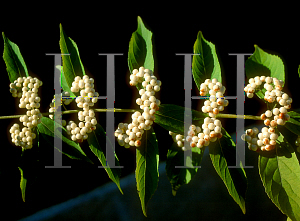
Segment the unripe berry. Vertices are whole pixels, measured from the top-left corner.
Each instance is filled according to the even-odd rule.
[[[279,103],[281,106],[285,106],[286,104],[286,100],[282,98],[283,99],[280,99]]]
[[[264,120],[264,123],[266,126],[270,126],[270,122],[271,122],[269,119],[265,119],[267,120]]]
[[[263,144],[266,145],[270,143],[270,140],[268,138],[264,138],[263,140]]]
[[[265,113],[266,117],[271,117],[272,116],[272,112],[269,110],[268,109]]]
[[[276,141],[274,140],[270,140],[270,145],[275,146],[276,145]]]
[[[218,108],[214,108],[213,110],[213,114],[216,114],[214,115],[219,114],[219,109]]]
[[[281,107],[279,110],[280,112],[285,114],[286,112],[287,114],[287,109],[285,107]]]
[[[290,117],[288,114],[284,114],[284,120],[287,121],[291,118]]]
[[[270,133],[268,132],[263,132],[263,137],[265,138],[269,138],[270,137]]]
[[[251,140],[251,136],[245,134],[244,133],[241,137],[242,140],[248,142],[252,141]]]
[[[203,139],[206,141],[210,141],[211,137],[210,139],[210,134],[205,134]]]
[[[184,145],[182,141],[177,141],[177,146],[179,147],[183,147]]]
[[[263,146],[264,145],[262,140],[257,140],[257,145],[259,146]]]
[[[284,125],[285,124],[283,119],[278,119],[277,122],[278,125]]]
[[[263,140],[264,136],[263,138],[263,133],[258,133],[258,136],[259,140]]]
[[[258,148],[257,145],[253,144],[252,143],[249,147],[249,149],[253,151],[257,151]]]
[[[267,118],[265,114],[263,114],[259,117],[263,120],[266,120]]]
[[[176,140],[178,141],[183,139],[183,136],[179,134],[177,135],[176,136]]]
[[[271,133],[270,138],[272,140],[277,140],[278,139],[278,135],[275,133]]]
[[[266,151],[270,151],[274,149],[276,147],[272,145],[266,145],[265,148]]]
[[[135,143],[136,148],[137,147],[141,146],[141,141],[140,140],[136,140]]]
[[[188,136],[192,136],[191,137],[195,136],[195,132],[193,130],[189,130],[188,132]]]
[[[78,140],[82,139],[82,135],[79,133],[78,133],[75,135],[77,140]]]
[[[209,123],[208,125],[208,129],[213,130],[215,129],[215,124],[213,123]]]
[[[138,127],[140,129],[144,129],[146,127],[145,123],[140,123]]]
[[[253,130],[251,129],[247,129],[246,131],[246,135],[252,136],[253,132]]]
[[[272,127],[276,127],[277,125],[277,121],[276,120],[272,120],[270,123],[271,128]]]
[[[76,135],[73,134],[71,137],[72,140],[75,141],[77,140]]]
[[[289,97],[285,92],[282,96],[283,99],[287,100]]]
[[[221,127],[220,126],[216,126],[214,129],[214,130],[216,133],[220,133],[221,131]]]

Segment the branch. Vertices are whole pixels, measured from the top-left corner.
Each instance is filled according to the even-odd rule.
[[[96,112],[133,112],[140,111],[140,112],[143,110],[127,109],[119,109],[113,108],[115,109],[92,109]],[[0,119],[4,119],[19,118],[25,115],[12,115],[10,116],[0,116]],[[67,114],[77,113],[81,110],[70,110],[66,111],[61,111],[62,115]],[[48,113],[42,113],[43,116],[50,116],[48,115],[53,114],[55,113],[51,113],[47,112]]]

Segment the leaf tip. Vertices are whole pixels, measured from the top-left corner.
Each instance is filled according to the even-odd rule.
[[[197,37],[199,39],[203,38],[203,36],[202,31],[199,31]]]
[[[241,207],[243,214],[246,214],[246,210],[245,205],[242,209]]]
[[[255,51],[256,49],[260,49],[257,44],[254,44]]]
[[[146,210],[147,209],[143,209],[143,213],[145,217],[147,217]]]
[[[60,28],[60,33],[64,32],[63,31],[63,28],[61,22],[59,26]]]
[[[119,189],[122,195],[124,195],[124,194],[120,186],[118,186]]]
[[[177,191],[173,189],[172,190],[172,195],[175,196],[176,196]]]

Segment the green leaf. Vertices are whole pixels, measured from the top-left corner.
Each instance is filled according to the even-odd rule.
[[[297,121],[293,120],[295,119],[290,119],[284,126],[288,129],[293,133],[298,135],[299,137],[300,135],[300,126],[299,128],[300,123]],[[295,123],[297,122],[297,124]]]
[[[146,28],[141,18],[141,17],[138,16],[138,26],[137,30],[133,33],[129,44],[128,61],[128,62],[130,73],[132,73],[133,69],[137,69],[142,66],[147,69],[154,71],[154,60],[153,55],[152,36],[152,32]]]
[[[236,160],[235,155],[236,157],[236,147],[234,142],[230,136],[224,128],[222,128],[222,134],[223,134],[222,138],[213,143],[210,143],[209,148],[209,152],[212,163],[216,171],[220,177],[223,181],[229,193],[235,201],[240,207],[244,215],[246,211],[245,202],[245,198],[247,186],[247,181],[246,174],[243,168],[243,164],[240,164],[240,168],[228,168],[228,165],[232,166],[235,165]]]
[[[18,168],[20,172],[20,186],[22,198],[23,202],[25,202],[26,191],[36,180],[39,175],[42,171],[42,167],[44,170],[44,166],[41,165],[40,156],[40,149],[38,145],[35,145],[37,141],[34,141],[34,145],[33,145],[32,149],[22,149],[22,151],[20,159],[18,162]],[[32,132],[37,133],[35,127]],[[38,136],[37,134],[37,138],[38,140]]]
[[[109,143],[112,148],[112,146],[111,142],[106,135],[106,133],[100,124],[96,124],[96,130],[89,134],[87,141],[88,141],[90,149],[98,158],[102,165],[105,169],[109,177],[118,187],[121,193],[123,194],[120,184],[121,169],[119,168],[110,168],[107,164],[106,158],[106,154],[103,150],[102,146],[106,146],[106,143],[102,143],[101,141],[105,141]],[[115,165],[119,167],[119,162],[117,157],[115,153]]]
[[[28,71],[25,63],[18,46],[15,43],[11,42],[5,35],[3,31],[2,33],[4,41],[4,47],[3,58],[6,64],[6,66],[10,82],[12,83],[19,77],[28,77]]]
[[[294,132],[295,130],[295,129],[292,131],[286,127],[284,126],[280,126],[282,127],[278,127],[278,131],[281,133],[284,138],[291,146],[292,148],[293,146],[297,159],[298,157],[299,164],[300,162],[300,153],[298,152],[297,151],[297,146],[295,144],[296,139],[298,138],[298,134]],[[297,132],[299,133],[299,128],[298,126]]]
[[[288,112],[288,113],[290,117],[290,119],[286,122],[284,126],[293,133],[299,136],[300,136],[300,114],[295,111],[292,111]]]
[[[20,171],[21,174],[20,185],[22,196],[23,202],[25,202],[25,192],[26,188],[27,180],[24,176],[24,175],[23,171],[21,167],[18,167]]]
[[[196,42],[195,42],[193,50],[194,50],[194,54],[198,54],[197,55],[193,55],[192,65],[192,69],[193,77],[198,89],[199,89],[200,92],[200,85],[207,79],[211,79],[215,78],[220,82],[222,82],[221,70],[218,58],[214,44],[210,42],[205,39],[204,38],[201,31],[198,32],[198,33]]]
[[[71,54],[69,55],[62,55],[63,66],[63,72],[68,88],[65,88],[66,91],[71,92],[70,89],[74,80],[75,77],[78,76],[83,77],[85,74],[84,68],[80,59],[79,52],[76,44],[71,38],[67,37],[67,36],[64,31],[61,24],[60,25],[60,41],[59,41],[61,52],[63,54]]]
[[[146,130],[141,141],[142,145],[136,149],[136,169],[135,174],[137,185],[137,189],[140,199],[142,207],[143,214],[147,217],[146,211],[147,205],[152,196],[156,190],[158,185],[158,180],[159,174],[158,170],[159,158],[158,145],[156,137],[152,127],[150,130]]]
[[[66,91],[70,93],[70,97],[74,97],[73,98],[77,96],[70,90],[70,89],[66,81],[65,75],[64,75],[62,66],[58,65],[55,67],[59,70],[61,70],[61,80],[60,84],[61,82],[61,86],[64,92],[65,91]]]
[[[188,156],[185,158],[184,153],[177,145],[176,143],[173,143],[167,154],[166,169],[167,176],[171,184],[172,188],[172,193],[175,197],[177,191],[180,187],[181,186],[185,184],[188,184],[195,175],[196,174],[198,170],[197,166],[200,166],[205,149],[205,148],[199,149],[201,148],[192,148],[192,159]],[[184,162],[186,159],[186,165],[191,165],[191,167],[187,168],[176,168],[176,166],[185,166]]]
[[[280,132],[276,147],[273,155],[260,155],[258,163],[259,173],[267,194],[274,204],[285,214],[293,220],[300,220],[300,169],[298,160],[292,147],[289,143],[283,136]]]
[[[298,74],[300,78],[300,64],[298,68]]]
[[[255,49],[254,53],[246,60],[245,65],[245,72],[248,79],[250,78],[254,78],[256,76],[270,76],[276,78],[285,82],[285,74],[284,65],[281,58],[276,55],[272,55],[264,51],[256,45],[254,45]]]
[[[73,141],[67,138],[66,129],[60,125],[59,124],[59,128],[62,128],[62,138],[63,146],[62,151],[58,149],[58,148],[54,146],[54,124],[55,122],[49,118],[46,117],[42,117],[42,122],[37,126],[39,131],[39,132],[42,136],[50,145],[51,146],[53,146],[58,150],[72,159],[84,160],[90,163],[93,163],[86,155],[81,148],[78,143],[76,143]]]
[[[152,32],[146,28],[140,16],[138,16],[138,24],[137,33],[140,34],[145,41],[146,45],[146,54],[144,63],[144,67],[149,69],[153,71],[154,73],[154,61],[153,54],[152,37]]]
[[[138,15],[138,25],[137,29],[132,35],[129,43],[128,58],[128,66],[131,74],[134,69],[138,69],[142,66],[146,69],[151,69],[154,73],[154,62],[153,53],[152,36],[152,32],[146,28],[141,18]],[[142,83],[140,83],[135,86],[139,89],[143,88],[141,84]]]
[[[266,103],[268,102],[264,100],[266,89],[263,88],[262,90],[259,90],[254,93],[260,98],[260,99],[265,101]]]
[[[170,131],[177,133],[184,134],[184,121],[185,107],[177,106],[179,105],[167,104],[163,104],[159,106],[159,110],[155,112],[155,120],[154,122],[158,124],[167,130]],[[201,122],[207,115],[203,113],[192,109],[192,121],[196,122],[197,121]]]
[[[300,117],[300,113],[296,111],[289,111],[288,113],[290,117],[298,120]]]

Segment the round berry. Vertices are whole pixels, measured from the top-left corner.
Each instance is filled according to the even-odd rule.
[[[279,109],[280,113],[285,113],[283,114],[287,113],[287,109],[284,107],[282,107]]]

